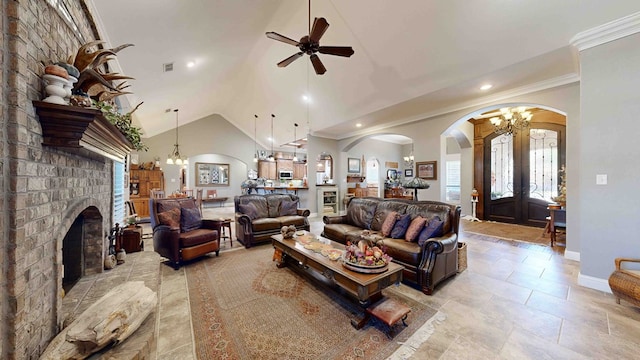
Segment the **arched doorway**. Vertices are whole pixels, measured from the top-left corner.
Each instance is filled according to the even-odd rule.
[[[476,170],[474,185],[481,193],[478,216],[480,219],[544,227],[548,214],[547,205],[558,192],[558,170],[565,164],[566,154],[566,134],[565,127],[566,119],[563,115],[543,109],[533,109],[533,116],[530,129],[506,135],[497,134],[487,118],[480,117],[474,120],[476,149],[474,159]]]

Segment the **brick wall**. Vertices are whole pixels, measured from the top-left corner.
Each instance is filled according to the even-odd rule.
[[[2,2],[2,46],[0,50],[3,65],[0,74],[0,103],[3,113],[0,130],[0,168],[3,175],[0,181],[0,203],[6,210],[0,220],[6,256],[0,257],[0,268],[6,269],[0,304],[4,319],[0,323],[3,341],[0,346],[0,359],[36,359],[59,330],[61,307],[61,288],[62,240],[74,220],[86,209],[97,210],[102,219],[101,229],[91,228],[92,232],[103,233],[96,242],[84,244],[87,272],[102,271],[106,234],[111,225],[112,181],[112,162],[108,160],[92,160],[57,149],[41,146],[42,136],[40,125],[31,102],[42,99],[42,86],[40,77],[43,72],[42,61],[50,60],[59,61],[75,53],[81,45],[94,39],[91,20],[85,13],[81,1],[66,1],[79,31],[75,32],[46,0],[10,0]]]

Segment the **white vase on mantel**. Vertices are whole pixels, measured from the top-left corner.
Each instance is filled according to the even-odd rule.
[[[69,80],[62,77],[50,74],[42,74],[43,80],[46,82],[45,91],[48,96],[42,101],[45,102],[52,103],[62,105],[68,105],[68,103],[64,100],[67,95],[67,91],[65,88],[66,84],[68,87]]]

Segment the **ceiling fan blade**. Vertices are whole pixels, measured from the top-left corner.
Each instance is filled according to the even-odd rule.
[[[316,74],[321,75],[325,73],[326,69],[322,63],[320,59],[316,54],[312,54],[310,57],[313,66],[316,73]]]
[[[276,65],[279,67],[285,67],[302,56],[304,54],[301,52],[299,52],[283,60]]]
[[[299,42],[274,32],[266,32],[266,36],[271,39],[279,41],[295,46],[299,46]]]
[[[349,46],[320,46],[317,51],[323,54],[334,55],[338,56],[349,57],[354,54],[354,50]]]
[[[328,28],[329,26],[328,21],[327,23],[326,19],[321,17],[322,18],[315,18],[311,32],[309,36],[309,39],[313,42],[318,43],[320,39]]]

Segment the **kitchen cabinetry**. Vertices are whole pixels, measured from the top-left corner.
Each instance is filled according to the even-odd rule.
[[[149,217],[149,207],[148,203],[152,188],[153,189],[164,189],[164,176],[162,170],[148,170],[132,169],[130,173],[130,181],[129,185],[130,195],[130,199],[134,204],[137,213],[139,217]]]
[[[277,179],[276,162],[267,160],[259,160],[258,165],[258,177],[266,179],[273,180]]]
[[[318,215],[334,215],[338,213],[338,206],[339,192],[338,187],[329,187],[323,186],[317,188],[317,193]]]
[[[304,178],[307,174],[307,170],[306,163],[304,162],[294,162],[293,165],[293,178],[299,180]]]
[[[277,159],[276,162],[276,172],[278,173],[281,171],[293,171],[293,160],[289,159]]]

